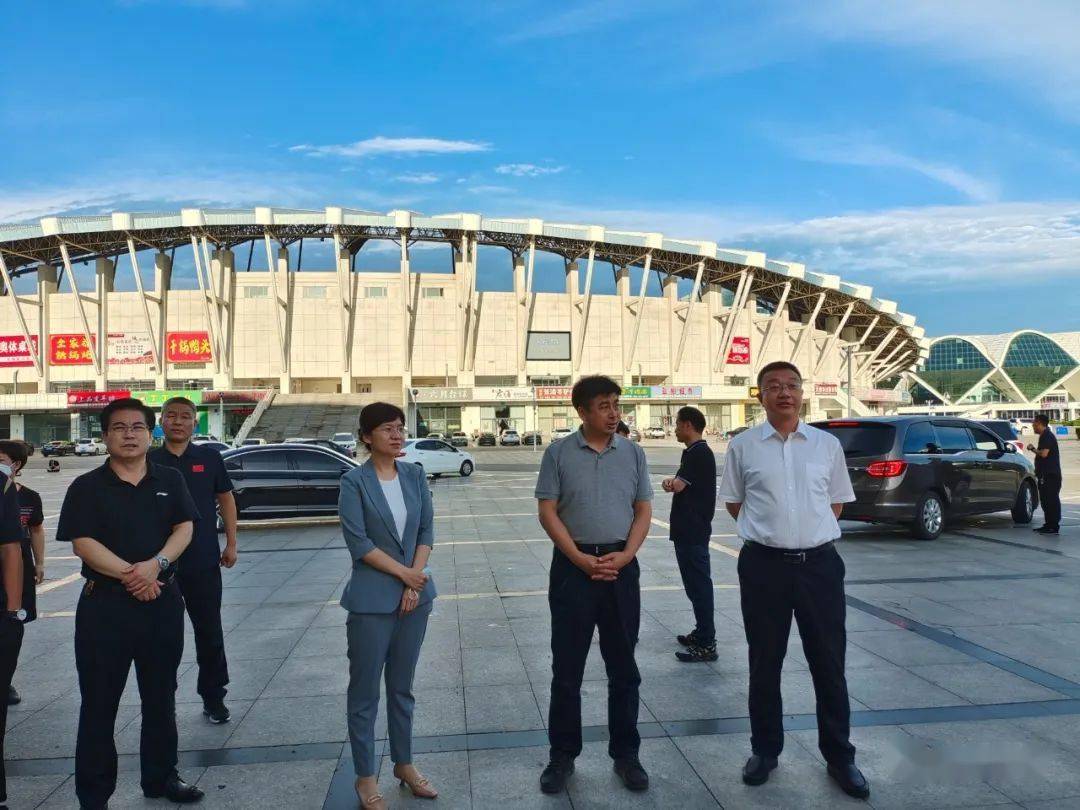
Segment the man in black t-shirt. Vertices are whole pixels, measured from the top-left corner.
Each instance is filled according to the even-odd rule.
[[[1062,475],[1059,450],[1057,439],[1050,428],[1048,414],[1040,413],[1033,418],[1033,428],[1039,437],[1037,448],[1029,444],[1027,449],[1035,454],[1035,470],[1038,481],[1040,500],[1044,515],[1044,525],[1034,531],[1041,534],[1054,535],[1059,534],[1061,511],[1060,492],[1062,484]]]
[[[198,515],[182,476],[176,471],[146,461],[155,420],[153,411],[137,399],[120,399],[107,405],[100,418],[109,457],[105,464],[74,479],[65,496],[57,530],[57,541],[72,543],[75,554],[82,559],[85,584],[77,606],[75,624],[75,657],[81,696],[75,763],[76,793],[82,808],[105,808],[117,782],[117,755],[113,737],[117,711],[132,662],[135,666],[141,701],[142,726],[140,741],[141,785],[145,796],[184,804],[201,800],[204,792],[184,782],[176,771],[178,742],[175,712],[176,677],[183,650],[184,603],[173,576],[176,561],[191,542],[193,521]]]

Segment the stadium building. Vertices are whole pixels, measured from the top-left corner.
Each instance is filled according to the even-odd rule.
[[[428,216],[402,210],[383,214],[334,207],[319,211],[261,208],[45,218],[36,223],[0,226],[0,398],[0,433],[38,441],[95,434],[95,411],[111,398],[133,394],[155,404],[180,391],[200,403],[202,430],[226,439],[238,434],[277,439],[292,435],[318,436],[355,427],[357,407],[379,398],[403,405],[416,433],[488,430],[548,431],[575,422],[568,394],[574,381],[585,374],[606,373],[624,385],[625,418],[638,426],[668,425],[680,405],[695,404],[720,431],[760,418],[754,385],[757,370],[770,360],[792,360],[805,372],[808,417],[891,412],[911,403],[900,374],[934,358],[921,328],[892,301],[875,297],[871,288],[752,251],[721,248],[711,242],[537,220],[488,218],[475,214]],[[411,264],[418,249],[445,249],[452,272],[417,272]],[[499,257],[502,290],[482,289],[478,281],[478,253]],[[173,265],[178,249],[194,267],[195,288],[173,288]],[[317,242],[332,253],[321,269],[302,266],[304,245]],[[357,256],[374,245],[385,262],[375,270],[356,270]],[[266,270],[251,270],[253,256],[265,253]],[[602,272],[609,281],[606,292],[595,292]]]
[[[1080,332],[1046,334],[1030,329],[1005,334],[985,336],[944,336],[931,340],[929,353],[914,370],[904,374],[913,402],[902,411],[966,415],[975,418],[992,417],[1030,419],[1036,412],[1045,411],[1056,421],[1080,419]]]

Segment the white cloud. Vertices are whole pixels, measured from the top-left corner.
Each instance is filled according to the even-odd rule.
[[[317,156],[333,156],[363,158],[380,155],[404,155],[409,156],[443,154],[455,154],[481,152],[490,150],[490,144],[483,142],[420,137],[388,138],[381,135],[371,138],[347,144],[337,144],[323,145],[301,144],[290,147],[290,151]]]
[[[520,177],[535,177],[544,175],[559,174],[565,170],[566,166],[541,166],[529,163],[512,163],[508,164],[501,164],[495,168],[495,173]]]
[[[507,44],[537,39],[558,38],[577,35],[604,28],[640,16],[655,14],[657,10],[654,4],[644,0],[590,0],[567,6],[551,6],[547,4],[539,4],[532,19],[524,19],[528,16],[520,9],[513,9],[518,23],[502,38]]]
[[[890,168],[913,172],[954,189],[974,202],[992,202],[998,198],[999,190],[996,183],[975,176],[958,167],[943,162],[927,160],[903,153],[892,148],[878,143],[866,136],[835,136],[794,138],[782,141],[801,158],[813,161],[834,164],[876,168]]]
[[[512,194],[514,190],[512,188],[505,186],[490,184],[488,185],[480,185],[472,186],[467,189],[468,193],[473,194],[502,195]]]
[[[422,185],[435,183],[439,181],[439,176],[433,173],[407,173],[394,177],[396,181],[404,183]]]

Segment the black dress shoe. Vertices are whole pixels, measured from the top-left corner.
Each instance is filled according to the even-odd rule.
[[[9,706],[16,705],[21,703],[21,697],[20,695],[14,686],[10,686],[9,689],[8,699],[7,701]]]
[[[742,779],[744,783],[755,786],[763,784],[768,780],[770,772],[778,766],[778,759],[770,757],[764,757],[754,753],[748,760],[743,769],[742,774]]]
[[[1039,534],[1048,535],[1058,535],[1060,529],[1044,526],[1034,531]]]
[[[203,713],[211,723],[216,724],[228,723],[231,717],[231,712],[221,700],[215,703],[204,703]]]
[[[852,763],[840,765],[829,764],[827,768],[828,773],[848,795],[860,799],[867,799],[870,794],[869,784],[859,769]]]
[[[681,662],[709,662],[718,660],[718,656],[715,643],[708,645],[695,644],[689,645],[686,651],[677,651],[674,656]]]
[[[551,759],[540,777],[540,786],[543,793],[548,794],[556,794],[562,792],[565,788],[568,780],[575,768],[573,759],[557,757]]]
[[[691,631],[690,633],[683,635],[677,635],[676,638],[679,644],[689,647],[697,643],[696,631]]]
[[[626,788],[632,791],[639,792],[647,790],[649,786],[649,776],[636,756],[632,758],[622,758],[614,760],[614,771],[621,779]]]
[[[166,798],[171,802],[183,804],[199,802],[204,796],[204,792],[196,786],[188,784],[181,779],[178,774],[174,773],[167,780],[161,790],[150,790],[144,789],[144,796],[148,798]]]

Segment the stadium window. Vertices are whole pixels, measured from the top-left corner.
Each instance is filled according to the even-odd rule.
[[[428,298],[442,298],[444,294],[444,291],[442,287],[425,287],[423,290],[423,297]]]
[[[304,286],[304,297],[310,299],[326,299],[326,287],[320,285]]]
[[[264,298],[268,297],[268,286],[245,286],[244,293],[245,298]]]
[[[365,287],[365,298],[387,298],[387,287]]]

